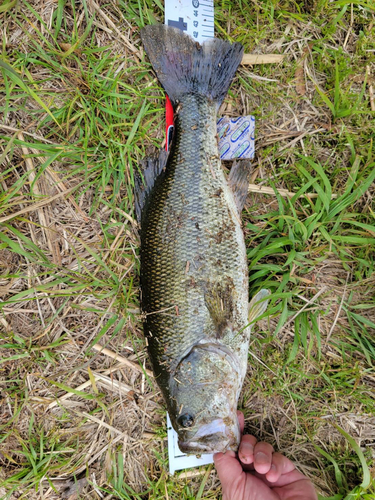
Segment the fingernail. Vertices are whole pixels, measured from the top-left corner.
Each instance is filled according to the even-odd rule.
[[[255,456],[255,462],[257,462],[259,464],[265,464],[270,462],[269,458],[266,454],[262,452],[258,452]]]
[[[273,464],[271,464],[271,466],[270,470],[275,471],[277,470],[276,466]]]
[[[249,463],[253,461],[253,451],[254,449],[252,445],[248,443],[245,442],[241,444],[241,447],[239,451],[240,460],[245,463]]]
[[[241,445],[241,451],[245,452],[247,454],[252,454],[254,449],[252,445],[251,444],[247,442],[243,442]]]

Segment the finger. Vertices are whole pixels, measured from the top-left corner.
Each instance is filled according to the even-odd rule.
[[[244,429],[244,416],[242,412],[241,411],[237,411],[237,416],[240,428],[241,435],[243,433]]]
[[[279,453],[273,453],[272,458],[272,463],[270,469],[266,474],[266,479],[271,483],[275,483],[279,479],[281,475],[286,474],[294,470],[295,468],[294,464],[288,458],[283,455]]]
[[[318,496],[314,487],[311,481],[301,474],[302,478],[293,482],[282,487],[276,487],[272,490],[281,497],[279,498],[292,498],[295,500],[318,500]],[[290,475],[296,475],[294,474],[299,471],[294,470]]]
[[[302,473],[295,469],[290,472],[291,473],[282,474],[277,481],[273,482],[268,481],[266,476],[264,474],[260,474],[255,471],[253,473],[254,476],[258,478],[263,480],[266,485],[272,488],[276,491],[276,487],[279,488],[279,487],[283,488],[285,486],[298,481],[302,480],[306,478]],[[290,497],[285,497],[288,498]]]
[[[245,474],[240,463],[236,457],[236,455],[233,451],[229,451],[224,454],[220,453],[214,454],[214,461],[216,469],[224,491],[229,491],[233,483],[240,480],[240,476]]]
[[[258,442],[254,448],[254,467],[257,472],[261,474],[266,474],[270,470],[272,462],[272,455],[274,450],[272,446],[268,443],[262,442]]]
[[[248,435],[244,435],[242,438],[241,442],[239,447],[238,454],[240,461],[244,464],[250,464],[254,462],[254,448],[258,440],[254,437],[256,436]]]
[[[244,416],[242,412],[238,410],[237,411],[237,416],[240,429],[241,434],[243,433],[244,429],[245,422],[244,421]]]

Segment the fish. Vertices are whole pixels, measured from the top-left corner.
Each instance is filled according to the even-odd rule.
[[[150,25],[141,30],[142,42],[151,64],[175,108],[175,128],[170,154],[164,151],[143,160],[135,179],[135,206],[140,235],[140,283],[144,333],[154,375],[163,395],[173,428],[177,431],[180,450],[187,454],[215,453],[238,449],[240,433],[236,410],[247,367],[248,350],[252,321],[265,311],[268,290],[261,290],[249,304],[249,277],[241,214],[247,195],[250,171],[249,162],[239,161],[233,165],[227,179],[221,165],[216,132],[217,112],[227,93],[243,54],[243,45],[218,39],[210,39],[201,45],[177,28],[164,25]]]

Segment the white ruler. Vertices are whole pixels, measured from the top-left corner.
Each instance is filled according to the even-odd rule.
[[[213,0],[165,0],[165,24],[167,25],[176,27],[186,32],[199,43],[203,43],[206,39],[214,37],[214,11]]]
[[[213,454],[203,454],[198,458],[194,455],[189,456],[185,454],[179,449],[178,444],[178,435],[174,430],[171,423],[169,416],[167,412],[167,422],[168,444],[169,472],[173,475],[176,471],[188,468],[197,467],[208,464],[213,463]]]

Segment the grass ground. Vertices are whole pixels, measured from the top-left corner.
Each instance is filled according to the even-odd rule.
[[[163,4],[149,0],[105,2],[61,0],[5,1],[0,6],[2,49],[0,68],[0,498],[212,499],[220,497],[220,486],[212,465],[191,477],[168,476],[164,407],[159,391],[144,367],[149,368],[138,309],[138,237],[134,218],[133,177],[140,159],[163,142],[163,95],[141,48],[138,28],[163,19]],[[267,440],[293,460],[314,482],[323,498],[375,499],[375,424],[374,177],[375,8],[370,0],[238,1],[215,1],[217,36],[244,43],[246,53],[284,53],[283,63],[241,68],[221,111],[233,115],[253,113],[257,120],[257,149],[252,180],[256,185],[273,187],[273,195],[250,193],[243,217],[248,251],[251,295],[264,286],[273,292],[267,315],[253,330],[248,374],[240,401],[248,431]],[[291,199],[280,196],[281,188],[297,193]]]

